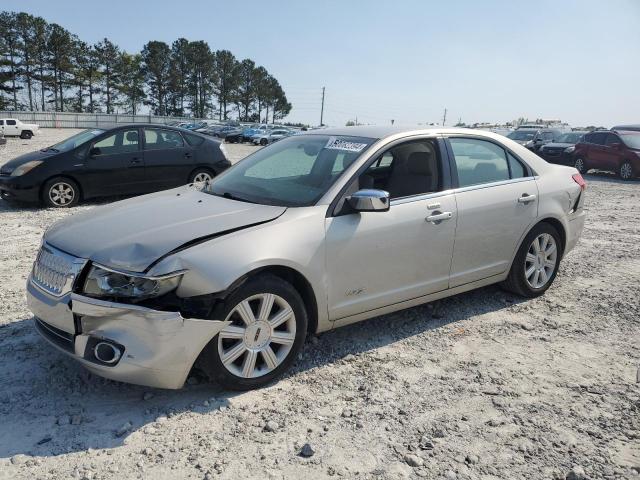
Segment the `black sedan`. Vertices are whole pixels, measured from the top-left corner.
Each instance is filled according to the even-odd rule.
[[[576,144],[580,141],[584,134],[589,132],[581,131],[573,131],[561,135],[558,139],[553,142],[546,144],[539,148],[538,155],[540,156],[550,163],[573,166],[574,162],[573,157],[573,153]]]
[[[226,158],[220,142],[199,134],[176,128],[149,124],[121,126],[107,130],[95,128],[83,131],[53,146],[15,158],[0,167],[0,196],[7,200],[41,202],[50,207],[68,207],[74,205],[81,199],[104,196],[137,194],[153,192],[195,182],[206,182],[229,167],[230,163]]]

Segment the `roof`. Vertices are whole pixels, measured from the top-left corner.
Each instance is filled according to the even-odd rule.
[[[483,134],[487,132],[474,129],[447,127],[429,127],[417,125],[411,126],[392,125],[387,126],[371,125],[365,126],[335,127],[330,128],[317,129],[304,132],[304,134],[349,136],[382,139],[396,134],[407,133],[405,134],[416,133],[429,134],[452,133]]]

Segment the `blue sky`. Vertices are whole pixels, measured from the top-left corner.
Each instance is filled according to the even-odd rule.
[[[277,1],[153,1],[115,0],[99,3],[83,0],[32,0],[11,5],[66,27],[85,41],[95,42],[106,36],[128,51],[138,51],[149,39],[171,42],[177,37],[207,41],[213,49],[229,49],[239,58],[251,58],[271,71],[281,82],[294,107],[288,120],[319,123],[321,88],[326,86],[325,124],[340,125],[357,116],[360,122],[382,124],[394,119],[397,124],[440,122],[447,107],[447,125],[461,119],[468,123],[484,121],[503,122],[523,116],[531,118],[559,118],[575,125],[613,125],[619,123],[640,123],[640,0],[510,0],[454,0],[431,2],[423,0]]]

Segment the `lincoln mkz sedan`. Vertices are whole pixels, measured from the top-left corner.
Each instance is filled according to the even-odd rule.
[[[196,181],[204,183],[230,166],[220,143],[202,135],[175,128],[158,125],[129,125],[106,130],[96,128],[83,131],[53,146],[17,157],[0,167],[0,195],[4,200],[14,201],[41,202],[48,207],[69,207],[77,204],[79,200],[95,197],[147,193],[175,187]]]
[[[495,283],[525,298],[543,294],[555,279],[562,257],[576,245],[584,224],[585,183],[575,168],[549,164],[523,146],[496,134],[464,129],[406,129],[375,127],[345,127],[292,136],[257,151],[206,184],[173,189],[102,206],[59,221],[46,232],[27,285],[29,307],[34,314],[36,327],[43,337],[96,374],[121,381],[167,388],[180,388],[194,365],[227,388],[248,389],[262,386],[284,372],[296,358],[308,333],[316,333]]]

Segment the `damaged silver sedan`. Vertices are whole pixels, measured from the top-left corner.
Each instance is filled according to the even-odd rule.
[[[27,285],[28,304],[35,317],[36,328],[45,339],[98,375],[121,381],[166,388],[181,388],[194,365],[227,388],[248,389],[265,385],[291,367],[308,335],[495,283],[526,298],[541,295],[552,284],[563,256],[576,245],[584,224],[584,181],[574,168],[551,165],[514,142],[497,135],[473,130],[351,127],[292,136],[256,152],[207,184],[182,187],[102,206],[58,222],[46,232]]]

